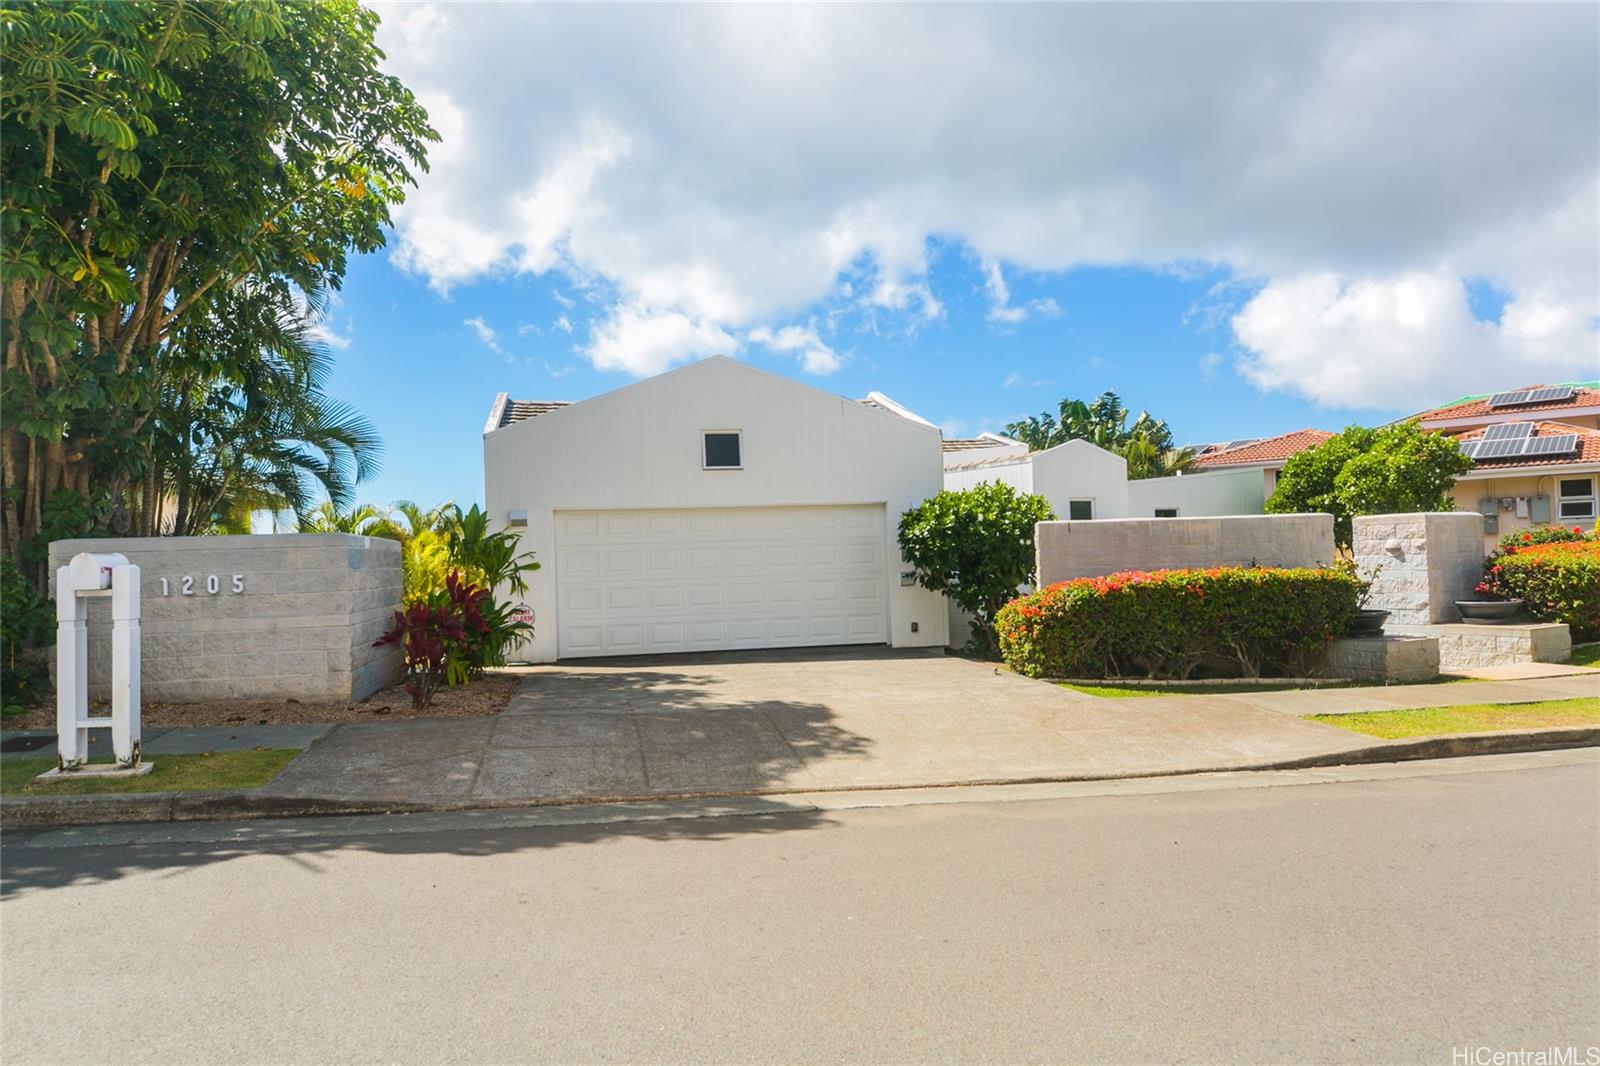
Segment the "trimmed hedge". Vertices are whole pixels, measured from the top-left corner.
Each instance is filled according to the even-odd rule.
[[[1600,539],[1585,537],[1580,540],[1525,544],[1496,552],[1486,559],[1484,580],[1477,587],[1478,592],[1504,599],[1523,599],[1527,610],[1540,620],[1567,623],[1575,642],[1600,638]]]
[[[1333,569],[1219,567],[1145,572],[1133,571],[1058,583],[1012,601],[998,614],[997,627],[1003,660],[1018,672],[1031,677],[1106,677],[1139,676],[1186,679],[1203,663],[1228,660],[1244,678],[1304,669],[1325,642],[1345,632],[1357,604],[1360,582],[1353,575]]]

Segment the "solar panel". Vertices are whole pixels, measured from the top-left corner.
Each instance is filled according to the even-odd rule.
[[[1493,408],[1557,402],[1569,399],[1576,395],[1576,390],[1569,386],[1561,386],[1507,391],[1492,395],[1489,400],[1489,406]]]
[[[1475,440],[1466,442],[1459,444],[1460,450],[1469,457],[1475,458],[1480,441]]]
[[[1526,403],[1546,403],[1562,401],[1570,399],[1576,395],[1576,389],[1566,386],[1559,387],[1548,387],[1531,390]]]
[[[1507,458],[1520,455],[1526,442],[1522,440],[1500,440],[1496,441],[1480,440],[1479,445],[1474,455],[1476,460]]]
[[[1578,439],[1577,434],[1563,434],[1531,438],[1525,442],[1521,455],[1560,455],[1570,453],[1577,449]]]
[[[1488,427],[1483,434],[1482,440],[1522,439],[1530,437],[1535,424],[1528,422],[1513,422],[1495,425]]]
[[[1263,438],[1250,438],[1229,441],[1222,445],[1219,450],[1224,451],[1228,451],[1251,444],[1256,443]]]

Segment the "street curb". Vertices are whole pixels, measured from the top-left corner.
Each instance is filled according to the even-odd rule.
[[[1591,747],[1600,747],[1600,727],[1560,728],[1514,732],[1482,733],[1376,743],[1365,747],[1289,760],[1199,767],[1158,773],[1035,775],[893,785],[856,784],[834,787],[807,787],[587,797],[580,799],[443,802],[360,801],[272,795],[248,790],[157,794],[146,793],[0,798],[0,826],[7,828],[330,816],[334,815],[389,814],[627,803],[657,803],[676,800],[774,796],[831,792],[888,791],[1021,784],[1065,783],[1185,777],[1206,774],[1318,768]]]

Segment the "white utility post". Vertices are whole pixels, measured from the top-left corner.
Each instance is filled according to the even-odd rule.
[[[58,768],[65,771],[83,766],[88,756],[89,728],[110,728],[117,767],[132,769],[140,768],[140,569],[120,554],[80,553],[57,571],[57,614],[58,618],[57,683]],[[110,718],[89,717],[89,694],[87,602],[90,598],[110,598],[112,614],[112,707]]]

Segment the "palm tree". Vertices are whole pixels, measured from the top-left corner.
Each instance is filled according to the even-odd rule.
[[[371,423],[349,406],[326,395],[323,388],[333,364],[325,347],[310,340],[308,329],[321,305],[316,296],[301,304],[285,286],[259,282],[220,294],[211,314],[188,327],[174,342],[171,366],[156,420],[150,475],[156,514],[153,527],[167,533],[190,534],[248,526],[253,510],[291,511],[299,518],[307,517],[317,496],[326,496],[335,511],[352,505],[355,485],[376,471],[382,452],[381,440]]]
[[[342,513],[331,500],[322,503],[299,520],[298,531],[305,533],[342,533],[386,538],[403,542],[407,540],[407,533],[388,512],[374,505],[364,503]]]

